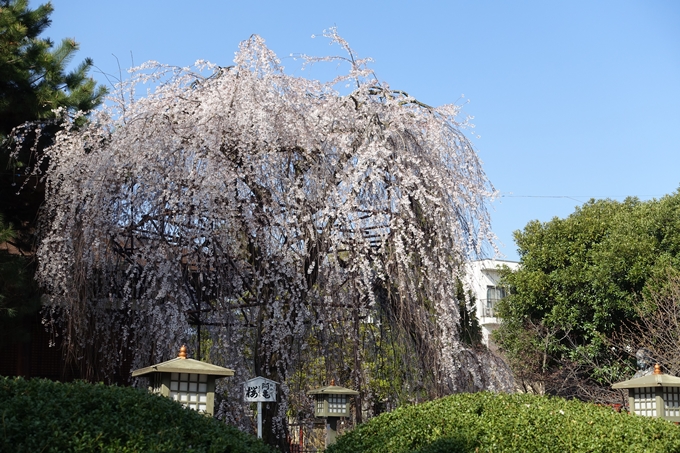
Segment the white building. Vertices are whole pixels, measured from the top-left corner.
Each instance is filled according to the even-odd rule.
[[[489,348],[494,349],[494,345],[490,341],[490,333],[497,328],[500,320],[496,318],[495,307],[496,303],[505,296],[505,289],[500,284],[500,269],[506,266],[512,270],[516,270],[519,266],[519,262],[493,259],[484,259],[469,263],[466,269],[465,283],[467,288],[471,291],[476,300],[476,315],[482,331],[483,339],[483,343]]]

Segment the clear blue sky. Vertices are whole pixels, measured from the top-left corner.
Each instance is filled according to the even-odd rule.
[[[372,56],[377,77],[433,106],[458,101],[462,94],[469,102],[463,111],[475,117],[474,143],[488,176],[502,196],[491,205],[493,228],[506,259],[518,259],[511,232],[523,228],[531,220],[547,221],[555,216],[564,217],[590,198],[657,198],[676,191],[680,184],[680,0],[474,1],[470,0],[370,1],[232,1],[118,0],[114,1],[54,0],[53,22],[46,35],[57,41],[64,37],[73,37],[82,45],[75,62],[90,56],[102,72],[118,75],[118,60],[122,69],[151,59],[169,64],[187,66],[202,58],[224,66],[229,65],[240,41],[258,33],[281,58],[289,73],[308,75],[299,71],[299,62],[287,57],[291,53],[322,55],[336,52],[323,39],[310,37],[333,25],[361,56]],[[102,74],[94,74],[98,81],[107,83]],[[43,3],[31,0],[31,7]]]

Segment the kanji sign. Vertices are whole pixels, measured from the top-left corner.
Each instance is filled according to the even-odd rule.
[[[276,388],[277,382],[261,377],[256,377],[249,380],[244,384],[244,400],[247,402],[276,402]]]

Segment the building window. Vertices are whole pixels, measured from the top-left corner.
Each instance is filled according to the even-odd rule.
[[[495,306],[498,301],[502,299],[506,296],[505,288],[501,287],[493,286],[487,286],[487,297],[485,302],[484,311],[484,317],[495,317]]]

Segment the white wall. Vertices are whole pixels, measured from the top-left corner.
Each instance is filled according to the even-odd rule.
[[[484,344],[494,350],[494,346],[490,341],[489,337],[492,331],[497,328],[500,321],[493,314],[493,310],[488,306],[487,293],[488,286],[500,287],[500,270],[504,265],[515,271],[519,266],[518,262],[512,261],[489,259],[470,262],[466,268],[465,284],[466,288],[472,292],[476,299],[476,314],[482,330],[483,340]]]

